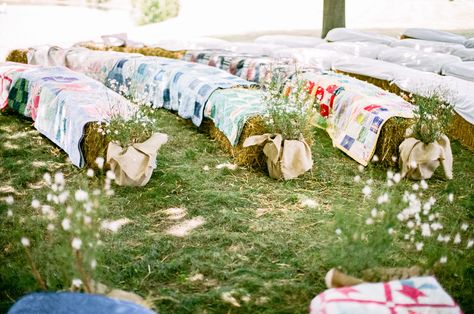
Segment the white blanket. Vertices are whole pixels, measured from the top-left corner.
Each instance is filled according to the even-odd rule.
[[[369,42],[332,42],[330,43],[326,43],[322,44],[317,47],[319,49],[323,49],[335,51],[349,54],[355,56],[366,57],[376,59],[380,52],[390,47],[387,45]]]
[[[277,50],[272,53],[272,57],[277,58],[288,58],[292,59],[297,63],[305,67],[311,67],[321,71],[326,70],[330,70],[332,66],[333,62],[337,60],[350,58],[351,56],[346,54],[328,50],[324,50],[316,48],[287,48]]]
[[[429,52],[419,51],[405,47],[395,47],[386,49],[380,52],[378,59],[388,62],[394,63],[411,68],[423,71],[436,73],[440,73],[443,66],[455,63],[462,63],[460,57],[445,54]]]
[[[307,36],[282,35],[281,35],[264,35],[266,36],[261,36],[255,39],[255,43],[273,44],[286,46],[292,48],[300,48],[302,47],[313,48],[320,44],[326,42],[322,39],[317,37]]]
[[[407,47],[422,51],[429,52],[434,52],[441,53],[450,54],[457,50],[465,48],[460,44],[431,41],[414,39],[403,39],[405,40],[400,40],[392,42],[391,45],[393,47]]]
[[[389,36],[368,32],[361,31],[352,29],[342,28],[336,28],[329,31],[326,37],[326,40],[332,42],[337,42],[341,41],[350,42],[369,42],[383,44],[388,45],[397,39]]]
[[[474,48],[462,48],[464,49],[460,49],[453,52],[452,54],[459,57],[464,61],[474,61]]]
[[[452,76],[462,79],[470,81],[474,81],[474,61],[468,61],[466,62],[452,63],[443,65],[442,69],[442,73],[443,75]]]
[[[449,43],[462,44],[466,41],[466,37],[449,32],[437,30],[422,28],[409,28],[403,32],[403,35],[410,38],[417,39],[432,41],[443,42]]]

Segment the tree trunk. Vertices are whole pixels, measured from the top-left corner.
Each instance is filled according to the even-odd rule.
[[[345,0],[324,0],[323,17],[323,26],[321,36],[323,38],[325,38],[327,34],[331,29],[341,27],[345,27]]]

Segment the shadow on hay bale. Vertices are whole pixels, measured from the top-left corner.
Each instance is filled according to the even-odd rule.
[[[153,56],[169,58],[174,59],[181,59],[185,55],[186,51],[184,50],[172,51],[157,47],[118,47],[98,45],[89,43],[85,43],[80,45],[81,46],[92,50],[111,51],[130,53],[137,53],[142,54],[146,56]]]
[[[474,152],[474,125],[470,123],[463,118],[459,114],[455,113],[452,123],[448,133],[452,138],[457,140],[464,146],[470,150]]]
[[[200,130],[207,134],[218,143],[221,148],[233,157],[235,163],[240,166],[244,166],[259,169],[266,169],[266,159],[263,153],[263,146],[254,146],[243,148],[243,142],[250,136],[263,134],[268,132],[264,126],[263,121],[260,117],[251,117],[245,124],[238,143],[236,146],[232,146],[227,138],[214,124],[211,120],[205,119],[201,125]]]
[[[27,56],[27,51],[29,50],[23,49],[16,49],[11,51],[10,51],[6,58],[6,61],[21,63],[27,64],[28,63]]]
[[[81,148],[84,155],[85,163],[85,167],[95,169],[97,169],[96,158],[98,157],[102,157],[106,160],[106,155],[107,149],[109,142],[104,135],[100,134],[98,130],[101,125],[95,122],[87,123],[84,129],[84,135],[83,139],[81,143]]]

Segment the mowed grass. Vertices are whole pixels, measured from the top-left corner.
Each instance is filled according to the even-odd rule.
[[[423,263],[416,251],[407,251],[400,246],[386,247],[387,254],[368,250],[366,260],[341,254],[335,229],[344,226],[344,213],[370,213],[370,202],[362,198],[362,185],[354,183],[353,177],[360,174],[364,180],[372,178],[374,194],[385,184],[387,168],[371,164],[363,173],[359,172],[357,163],[333,147],[329,138],[323,131],[315,130],[316,139],[313,148],[314,167],[312,171],[293,181],[283,182],[271,179],[263,171],[248,169],[216,169],[216,165],[232,161],[213,141],[190,124],[168,112],[159,110],[156,115],[163,132],[169,134],[169,142],[160,150],[156,169],[150,182],[142,188],[115,187],[115,195],[107,204],[107,219],[129,218],[132,222],[114,234],[106,234],[96,279],[113,287],[133,292],[152,300],[159,313],[306,313],[312,297],[325,290],[324,276],[331,267],[340,266],[359,277],[364,266],[410,266]],[[44,197],[42,178],[44,172],[62,171],[70,185],[85,179],[85,169],[78,169],[67,162],[67,156],[35,131],[31,122],[14,115],[0,115],[0,199],[12,194],[15,198],[14,215],[32,215],[30,203],[33,197]],[[454,157],[454,181],[444,181],[441,168],[429,182],[432,195],[438,199],[437,204],[447,230],[460,222],[468,222],[471,234],[474,227],[474,154],[454,142],[452,146]],[[28,268],[19,240],[22,235],[29,236],[28,231],[15,228],[6,218],[7,205],[0,201],[0,303],[0,311],[6,311],[18,297],[39,289]],[[459,250],[458,258],[450,258],[447,264],[436,268],[435,273],[443,285],[467,313],[474,312],[474,255],[472,250]],[[205,222],[182,237],[168,235],[167,230],[185,220],[199,218]],[[165,210],[174,207],[186,208],[186,217],[173,221]],[[241,306],[232,305],[221,297],[229,292]],[[405,180],[397,187],[400,192],[410,189],[413,182]],[[319,204],[315,207],[302,206],[305,199],[315,200]],[[456,202],[449,204],[446,197],[454,192]]]

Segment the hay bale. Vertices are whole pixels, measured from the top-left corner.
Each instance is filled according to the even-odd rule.
[[[6,61],[21,63],[27,64],[28,63],[27,54],[28,50],[24,49],[17,49],[10,51],[6,58]]]
[[[379,163],[385,166],[396,167],[398,163],[399,151],[399,147],[405,138],[406,129],[410,127],[414,122],[414,120],[405,118],[397,117],[393,117],[386,121],[386,122],[381,129],[377,143],[375,151],[375,155],[377,155],[379,159]],[[393,157],[397,158],[394,161]]]
[[[216,141],[221,148],[233,157],[235,163],[240,166],[244,166],[259,169],[266,169],[266,159],[263,153],[263,147],[259,146],[243,147],[243,142],[250,136],[263,134],[268,132],[264,125],[262,118],[257,116],[249,119],[245,124],[238,142],[237,146],[232,146],[227,138],[214,124],[211,120],[205,119],[200,128]]]
[[[95,162],[97,157],[101,157],[106,158],[107,149],[109,142],[104,135],[100,134],[97,130],[104,124],[99,124],[95,122],[91,122],[86,124],[84,128],[84,134],[83,139],[81,143],[81,148],[84,155],[85,163],[87,168],[97,169],[97,166]]]
[[[474,125],[470,123],[463,118],[458,114],[456,113],[453,118],[448,134],[452,138],[458,140],[461,144],[470,150],[474,152]]]
[[[123,47],[107,46],[99,45],[88,43],[80,45],[91,50],[112,51],[130,53],[137,53],[142,54],[146,56],[153,56],[169,58],[174,59],[181,59],[185,54],[187,50],[172,51],[157,47]]]

